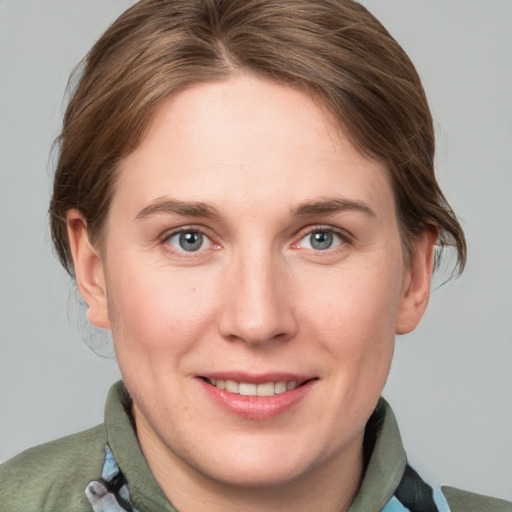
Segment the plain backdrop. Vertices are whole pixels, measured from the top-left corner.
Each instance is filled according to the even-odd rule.
[[[469,245],[469,263],[464,277],[438,288],[440,277],[435,280],[430,306],[422,325],[411,335],[399,337],[391,375],[384,393],[395,409],[411,464],[432,484],[449,484],[512,500],[512,17],[511,0],[365,0],[366,4],[405,48],[417,66],[430,99],[438,134],[437,170],[442,187],[465,227]],[[52,254],[47,217],[53,165],[48,152],[58,131],[64,107],[64,91],[69,72],[113,19],[133,2],[126,0],[0,0],[0,426],[0,462],[27,447],[101,423],[107,389],[120,376],[108,340],[88,329],[72,285]],[[102,355],[96,355],[87,345],[95,346]]]

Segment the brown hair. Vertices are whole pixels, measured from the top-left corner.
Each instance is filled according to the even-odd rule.
[[[437,225],[440,232],[438,247],[453,246],[457,249],[457,268],[461,273],[466,259],[466,244],[462,229],[439,187],[434,174],[434,134],[432,118],[419,76],[405,52],[380,23],[362,5],[350,0],[142,0],[122,14],[98,41],[84,60],[81,76],[67,109],[59,139],[60,152],[50,209],[52,238],[60,260],[69,273],[73,275],[73,265],[66,228],[66,211],[78,208],[86,218],[89,235],[93,243],[100,238],[115,185],[117,164],[140,143],[156,108],[163,99],[192,83],[226,79],[238,70],[249,72],[308,91],[325,104],[360,151],[386,164],[393,183],[405,257],[410,257],[416,236],[429,224]]]

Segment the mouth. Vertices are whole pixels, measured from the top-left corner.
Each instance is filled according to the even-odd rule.
[[[230,393],[246,396],[252,396],[267,397],[282,394],[288,391],[291,391],[306,384],[308,382],[315,379],[297,380],[287,380],[271,381],[259,383],[242,382],[226,379],[202,378],[208,384],[220,390],[224,390]]]
[[[293,410],[310,392],[319,379],[315,377],[308,377],[291,374],[278,373],[262,375],[248,375],[244,373],[231,372],[224,374],[202,376],[198,379],[203,382],[203,388],[207,395],[224,410],[237,416],[252,420],[267,420],[279,416],[289,410]]]

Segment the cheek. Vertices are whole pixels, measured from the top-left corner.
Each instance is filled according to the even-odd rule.
[[[308,305],[303,308],[304,324],[310,325],[312,330],[323,333],[320,339],[332,356],[346,361],[351,359],[354,363],[365,361],[372,361],[377,363],[379,358],[383,357],[385,366],[392,355],[394,344],[396,319],[401,296],[401,266],[382,264],[358,268],[346,266],[337,273],[326,276],[311,274],[307,281],[308,285],[303,287],[303,302]]]
[[[211,276],[207,279],[199,273],[147,267],[141,271],[135,264],[133,269],[120,265],[124,272],[113,271],[107,278],[107,286],[110,316],[114,341],[132,350],[144,351],[158,355],[158,351],[164,349],[174,351],[176,355],[187,350],[196,341],[209,325],[214,314],[215,294],[216,287]]]

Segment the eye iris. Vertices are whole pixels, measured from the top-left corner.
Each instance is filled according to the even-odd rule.
[[[200,249],[203,243],[203,234],[196,232],[185,232],[180,234],[179,239],[179,244],[181,248],[187,251],[196,251]]]
[[[331,247],[333,240],[333,234],[328,232],[322,231],[311,233],[310,238],[311,247],[318,250],[325,250]]]

